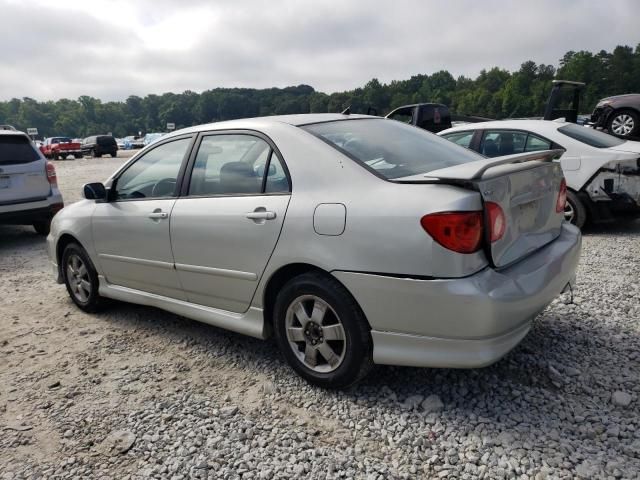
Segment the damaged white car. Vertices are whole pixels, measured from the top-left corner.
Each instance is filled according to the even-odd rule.
[[[494,157],[550,149],[561,149],[566,150],[560,160],[568,187],[565,218],[581,228],[588,220],[595,223],[611,220],[617,216],[626,215],[640,216],[640,142],[623,140],[596,130],[571,123],[540,120],[506,120],[463,125],[446,130],[438,134],[453,142],[476,151],[488,157]]]

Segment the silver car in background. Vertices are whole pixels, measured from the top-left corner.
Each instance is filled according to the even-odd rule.
[[[0,224],[32,225],[38,234],[48,235],[51,220],[58,211],[63,208],[63,199],[57,185],[56,171],[53,163],[46,160],[40,151],[25,133],[8,129],[0,129]]]
[[[105,182],[85,185],[85,199],[65,209],[54,219],[48,247],[57,281],[64,282],[73,301],[84,311],[96,311],[110,298],[162,308],[186,317],[259,338],[274,336],[287,361],[302,377],[319,386],[336,388],[348,386],[365,376],[373,364],[464,368],[485,366],[498,360],[523,340],[537,314],[574,281],[581,245],[580,231],[563,220],[566,186],[555,150],[489,160],[421,129],[375,117],[331,114],[314,114],[238,120],[194,127],[171,133],[135,156]]]

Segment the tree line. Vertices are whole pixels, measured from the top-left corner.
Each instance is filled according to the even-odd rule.
[[[554,79],[581,81],[587,84],[582,97],[581,112],[589,113],[599,99],[611,95],[640,92],[640,44],[634,49],[628,46],[618,46],[611,52],[568,51],[560,60],[558,67],[525,61],[517,71],[512,72],[496,67],[483,71],[474,79],[463,76],[455,78],[447,71],[416,75],[406,80],[396,80],[383,84],[374,78],[361,87],[353,90],[328,94],[319,92],[309,85],[262,89],[234,88],[216,88],[198,93],[191,91],[158,95],[130,96],[124,101],[105,102],[89,96],[81,96],[77,100],[65,99],[41,102],[28,97],[0,102],[0,124],[10,124],[21,130],[36,126],[41,136],[64,135],[79,137],[110,132],[117,137],[147,132],[164,131],[167,123],[174,123],[176,128],[237,118],[284,114],[339,112],[349,105],[353,113],[366,113],[371,106],[381,115],[401,105],[423,102],[445,103],[454,113],[495,118],[541,116]]]

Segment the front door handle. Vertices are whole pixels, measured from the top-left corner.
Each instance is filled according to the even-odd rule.
[[[272,220],[276,218],[276,212],[261,210],[255,210],[257,211],[249,212],[246,214],[246,218],[254,220]]]
[[[168,213],[166,212],[161,211],[160,209],[157,209],[152,212],[148,214],[148,218],[153,219],[164,219],[168,218]]]

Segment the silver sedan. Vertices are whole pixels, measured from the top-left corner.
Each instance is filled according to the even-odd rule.
[[[274,336],[286,360],[303,377],[318,386],[340,388],[363,378],[374,364],[468,368],[492,364],[516,346],[529,331],[532,320],[550,301],[573,283],[582,241],[578,230],[562,220],[567,188],[554,150],[490,160],[420,129],[382,118],[352,115],[314,114],[237,120],[189,128],[169,134],[136,155],[105,182],[85,185],[83,200],[62,210],[53,221],[48,247],[57,281],[65,283],[71,298],[79,308],[92,313],[113,299],[158,307],[186,317],[259,338]]]

